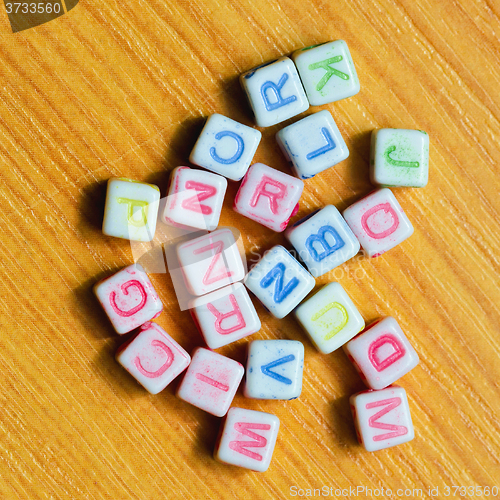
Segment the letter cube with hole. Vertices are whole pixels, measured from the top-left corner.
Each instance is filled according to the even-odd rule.
[[[364,328],[365,322],[353,302],[339,283],[334,282],[324,286],[313,296],[298,306],[294,313],[297,319],[310,338],[315,347],[321,352],[327,354],[337,349],[350,340]]]
[[[358,440],[368,452],[376,451],[408,442],[414,438],[414,431],[406,391],[398,386],[391,386],[381,390],[371,390],[358,393],[350,397],[350,404]]]
[[[382,188],[371,193],[343,211],[343,216],[352,231],[369,257],[376,257],[393,248],[411,236],[414,230],[412,225],[392,192],[387,188]]]
[[[312,213],[297,222],[286,230],[285,236],[294,247],[301,259],[306,265],[309,271],[314,277],[318,277],[330,271],[356,255],[360,249],[359,242],[337,209],[333,205],[328,205],[322,209]]]
[[[233,407],[228,412],[227,417],[222,421],[213,457],[220,462],[241,467],[260,472],[266,471],[270,465],[279,429],[280,422],[277,416],[268,413],[240,408]]]
[[[267,251],[264,255],[245,277],[244,283],[276,318],[282,318],[291,312],[315,286],[315,280],[304,268],[283,246],[277,245]]]
[[[94,284],[93,290],[96,296],[118,334],[124,334],[129,332],[158,316],[163,311],[163,305],[143,268],[138,263],[124,268],[112,275]]]
[[[222,176],[201,170],[197,170],[186,167],[178,167],[172,171],[168,193],[163,217],[166,224],[176,227],[201,229],[212,231],[216,229],[218,225],[223,202],[227,186],[227,180]]]
[[[297,340],[257,340],[250,342],[248,349],[244,393],[245,397],[256,399],[274,399],[287,400],[299,398],[302,388],[302,380],[304,360],[304,345]]]
[[[177,391],[177,397],[207,412],[219,417],[224,416],[228,410],[244,374],[244,369],[241,364],[231,359],[204,348],[196,348],[193,354],[192,360]]]
[[[115,358],[150,394],[156,394],[163,390],[171,381],[187,368],[190,362],[190,355],[158,325],[149,321],[142,326],[139,334],[132,340],[121,346],[117,352]]]
[[[287,57],[282,57],[276,60],[254,68],[240,76],[240,82],[247,96],[258,126],[263,127],[271,126],[298,115],[309,108],[309,104],[297,70],[291,59]]]
[[[391,317],[387,317],[368,326],[366,330],[345,345],[344,349],[348,357],[357,369],[366,385],[372,389],[383,389],[397,380],[418,365],[419,357],[395,319]]]
[[[137,241],[147,242],[152,240],[155,233],[159,204],[160,192],[157,186],[124,178],[111,178],[108,182],[102,231],[105,235]]]
[[[248,169],[262,137],[261,132],[219,114],[213,114],[208,119],[189,157],[190,162],[236,181],[240,180],[245,174]]]
[[[346,159],[349,155],[348,149],[330,112],[325,110],[312,114],[280,130],[276,135],[276,139],[283,153],[291,165],[296,176],[302,179],[308,179]]]
[[[292,58],[297,68],[309,101],[311,105],[322,105],[350,97],[358,93],[360,89],[360,85],[350,52],[345,41],[338,40],[323,44],[304,48],[296,51],[292,54]]]
[[[261,327],[261,322],[245,287],[240,283],[236,283],[193,300],[190,304],[190,311],[195,322],[207,345],[211,349],[216,349],[257,332]]]
[[[427,185],[429,168],[429,137],[426,132],[418,130],[394,129],[381,129],[372,131],[371,140],[370,177],[372,184],[389,187],[423,187]]]
[[[245,275],[245,269],[233,234],[230,229],[223,228],[181,244],[177,248],[177,255],[188,290],[191,294],[199,296],[243,279]]]
[[[303,181],[260,163],[256,163],[250,167],[239,188],[234,201],[233,210],[277,232],[281,232],[285,230],[289,220],[299,209],[298,203],[304,187]]]

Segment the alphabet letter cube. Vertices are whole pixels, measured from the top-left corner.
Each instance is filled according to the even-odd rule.
[[[270,464],[276,441],[280,423],[277,417],[269,413],[233,407],[229,411],[221,426],[220,432],[214,452],[214,458],[220,462],[245,468],[256,471],[263,472],[267,470]]]
[[[358,393],[350,397],[351,409],[359,442],[364,446],[367,451],[375,451],[398,445],[412,440],[415,435],[406,393],[404,389],[398,386],[392,386],[385,389],[375,391],[371,390]]]
[[[419,362],[419,358],[416,352],[409,342],[395,319],[391,317],[387,317],[370,326],[362,333],[343,346],[345,352],[360,374],[365,383],[372,389],[383,389],[394,382],[414,368]]]
[[[286,158],[291,164],[295,175],[302,179],[310,178],[323,171],[335,165],[349,156],[349,151],[330,112],[325,110],[312,114],[280,130],[276,135],[277,142]]]
[[[240,80],[242,86],[247,95],[251,107],[255,116],[257,125],[261,127],[267,127],[281,122],[299,114],[309,108],[309,104],[297,70],[291,59],[287,57],[282,57],[276,60],[257,67],[241,75]]]
[[[364,328],[365,322],[350,298],[339,283],[333,282],[323,287],[313,296],[301,304],[295,311],[295,316],[317,349],[321,352],[327,354],[337,349],[350,340]]]
[[[241,184],[234,200],[233,209],[237,212],[277,232],[281,232],[285,230],[289,220],[298,210],[298,203],[304,187],[303,181],[260,163],[257,163],[251,166]]]
[[[413,227],[392,192],[387,187],[373,192],[344,210],[343,216],[352,231],[369,257],[376,257],[398,245],[413,234]]]
[[[159,298],[142,266],[135,264],[124,268],[113,275],[102,280],[94,285],[93,290],[96,296],[118,334],[124,334],[131,331],[158,316],[163,311],[163,305]]]

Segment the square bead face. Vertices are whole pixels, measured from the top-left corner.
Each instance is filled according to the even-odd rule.
[[[242,86],[247,95],[251,107],[255,116],[257,126],[266,127],[274,125],[299,114],[309,108],[309,104],[297,70],[291,59],[286,56],[253,69],[241,75],[240,80]]]
[[[122,178],[112,178],[108,181],[104,217],[102,230],[105,235],[137,241],[147,242],[152,240],[155,234],[160,194],[158,186]]]
[[[350,403],[359,442],[364,446],[367,451],[375,451],[395,446],[410,441],[414,438],[414,431],[406,392],[402,387],[392,386],[382,390],[361,392],[350,397]]]
[[[163,390],[171,381],[187,368],[190,362],[190,355],[158,325],[154,323],[147,323],[141,327],[141,331],[132,341],[119,348],[115,356],[117,361],[151,394],[156,394]]]
[[[261,323],[254,306],[244,286],[240,283],[236,283],[193,300],[190,305],[192,315],[209,349],[216,349],[252,334],[260,330]]]
[[[277,232],[284,231],[291,216],[295,214],[298,209],[298,203],[304,187],[303,181],[260,163],[257,163],[251,166],[241,184],[234,200],[233,209],[237,212]]]
[[[417,130],[393,129],[380,129],[372,131],[371,142],[370,177],[373,184],[390,187],[398,187],[402,186],[413,187],[425,187],[428,181],[429,161],[429,137],[425,132]]]
[[[202,229],[212,231],[216,229],[218,225],[223,202],[227,186],[227,180],[222,176],[201,170],[197,170],[186,167],[178,167],[171,173],[170,185],[163,215],[163,221],[167,224],[177,227]]]
[[[221,462],[261,472],[266,471],[270,465],[278,433],[280,423],[278,417],[268,413],[232,407],[221,425],[220,435],[214,451],[214,458]]]
[[[305,297],[314,287],[316,281],[303,267],[284,247],[277,245],[267,252],[245,277],[244,283],[276,318],[282,318],[291,312]]]
[[[306,265],[310,273],[315,277],[321,276],[355,256],[360,250],[359,242],[337,209],[331,205],[327,205],[326,207],[305,217],[286,230],[285,235],[296,250],[301,259]]]
[[[100,281],[94,285],[93,290],[96,296],[118,334],[123,334],[131,331],[158,316],[164,308],[159,298],[142,266],[136,264],[124,268],[113,275]]]
[[[383,389],[394,382],[418,365],[419,357],[394,318],[387,317],[368,327],[366,331],[344,345],[345,352],[360,374],[364,382],[372,389]]]
[[[343,216],[352,231],[369,257],[376,257],[398,245],[413,234],[413,227],[392,192],[387,187],[373,192],[344,210]]]
[[[245,275],[245,270],[233,233],[228,229],[220,229],[209,234],[202,236],[181,244],[177,248],[177,254],[187,288],[194,295],[200,296],[243,279]]]
[[[297,319],[306,332],[317,349],[321,352],[327,354],[337,349],[350,340],[364,328],[365,322],[353,302],[339,283],[333,282],[321,288],[315,295],[304,302],[294,312]]]
[[[356,71],[346,41],[338,40],[320,45],[306,48],[295,51],[292,56],[297,68],[308,98],[311,105],[322,105],[353,96],[359,92],[360,86]]]
[[[245,371],[241,364],[231,359],[204,348],[198,348],[194,351],[191,363],[177,391],[177,397],[207,412],[219,417],[224,416],[228,410]]]
[[[302,179],[310,178],[323,171],[335,165],[349,156],[349,151],[330,112],[326,110],[322,110],[280,130],[276,135],[277,142],[286,158],[291,164],[295,175]]]
[[[208,119],[189,157],[190,162],[219,174],[232,180],[238,181],[244,176],[251,163],[262,136],[260,131],[244,125],[220,114],[213,114]]]
[[[301,342],[290,340],[257,340],[251,342],[248,348],[244,393],[245,397],[256,399],[274,399],[287,400],[299,398],[302,388],[302,380],[304,360],[304,347]]]

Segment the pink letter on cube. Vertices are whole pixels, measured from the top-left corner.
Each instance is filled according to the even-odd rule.
[[[190,355],[176,342],[156,323],[149,322],[143,325],[139,334],[131,341],[120,347],[117,352],[115,358],[150,394],[156,394],[163,390],[171,381],[187,368],[190,362]]]
[[[177,391],[177,397],[207,412],[219,417],[224,416],[228,410],[245,371],[241,364],[231,359],[204,348],[196,348],[193,354],[192,361]]]
[[[303,181],[260,163],[252,165],[243,179],[234,200],[233,209],[237,212],[277,232],[281,232],[285,230],[289,220],[298,210],[298,204],[304,185]]]
[[[118,334],[124,334],[129,332],[156,317],[162,312],[163,306],[147,275],[142,267],[138,263],[124,268],[115,274],[100,281],[94,285],[93,290],[101,305],[105,311]]]

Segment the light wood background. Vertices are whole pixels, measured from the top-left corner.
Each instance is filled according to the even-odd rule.
[[[70,13],[39,27],[12,35],[4,7],[0,5],[0,83],[1,317],[0,498],[5,499],[62,499],[291,498],[292,488],[386,487],[392,490],[422,488],[452,486],[500,486],[500,223],[499,141],[500,137],[500,3],[496,0],[360,0],[312,1],[284,0],[98,1],[82,0]],[[428,131],[431,141],[430,183],[425,189],[398,189],[395,194],[415,227],[415,234],[399,247],[376,259],[357,257],[317,282],[340,281],[368,321],[387,314],[396,317],[421,357],[421,364],[399,382],[408,392],[417,437],[410,444],[370,454],[357,444],[347,398],[364,386],[342,351],[327,356],[316,352],[291,316],[277,321],[256,304],[264,328],[251,338],[286,338],[304,341],[306,354],[303,394],[292,402],[247,400],[238,392],[233,405],[271,412],[281,418],[281,428],[271,468],[262,474],[219,464],[211,456],[220,420],[175,398],[175,383],[157,396],[148,395],[114,360],[113,354],[122,341],[112,330],[91,292],[92,283],[133,261],[128,241],[105,237],[100,231],[106,182],[110,176],[124,176],[158,184],[164,195],[170,170],[185,163],[206,116],[217,111],[251,126],[251,116],[238,82],[239,73],[298,48],[341,38],[347,41],[361,81],[360,94],[322,108],[332,111],[351,153],[348,160],[306,182],[298,217],[329,203],[342,209],[369,192],[368,166],[370,133],[375,127],[416,128]],[[153,274],[152,280],[167,308],[156,321],[189,351],[202,342],[187,311],[179,311],[169,274]],[[221,222],[241,230],[249,259],[278,243],[285,244],[284,237],[232,212],[231,206],[238,184],[230,182]],[[289,172],[273,137],[283,124],[266,129],[255,159]],[[243,362],[246,339],[219,351]]]

